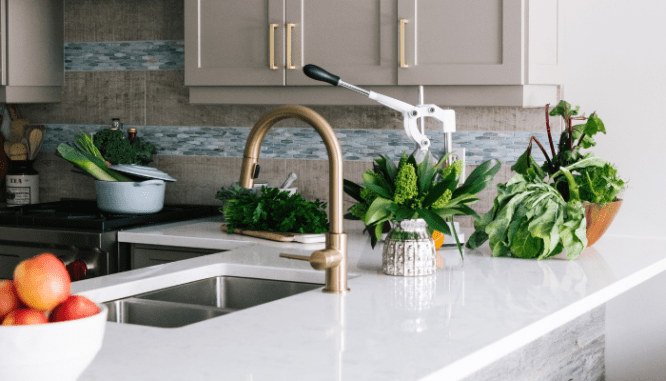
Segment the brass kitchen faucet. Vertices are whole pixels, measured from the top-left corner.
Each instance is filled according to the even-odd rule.
[[[329,232],[326,236],[325,249],[316,251],[309,256],[286,254],[280,254],[280,257],[309,261],[313,268],[319,270],[325,270],[325,283],[324,292],[341,294],[350,291],[347,287],[347,237],[343,230],[343,165],[341,148],[332,128],[323,117],[311,109],[301,106],[290,105],[278,108],[266,114],[259,119],[250,132],[246,143],[240,177],[240,185],[248,189],[253,189],[254,181],[261,144],[269,129],[278,122],[285,119],[294,118],[300,119],[313,127],[323,139],[327,152],[329,164]]]

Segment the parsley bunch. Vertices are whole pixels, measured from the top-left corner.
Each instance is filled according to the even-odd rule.
[[[328,231],[328,221],[326,211],[326,204],[317,200],[313,202],[305,200],[298,192],[290,195],[288,191],[281,191],[280,189],[263,187],[260,195],[252,194],[245,194],[233,199],[229,199],[225,202],[224,211],[225,219],[228,225],[228,231],[233,232],[236,228],[250,230],[288,232],[297,233],[324,233]]]

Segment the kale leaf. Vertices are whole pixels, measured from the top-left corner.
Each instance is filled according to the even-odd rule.
[[[93,139],[94,144],[105,159],[112,164],[135,164],[146,165],[152,161],[152,155],[156,153],[156,149],[153,144],[143,141],[138,137],[130,139],[126,139],[121,130],[103,129],[94,134]]]

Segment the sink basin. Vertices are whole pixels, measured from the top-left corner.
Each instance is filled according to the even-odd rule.
[[[130,324],[142,325],[155,327],[170,328],[180,327],[223,315],[229,312],[218,309],[186,304],[158,302],[133,298],[129,298],[105,303],[109,309],[107,320],[112,322]]]
[[[108,320],[112,322],[143,325],[156,327],[169,328],[179,327],[205,320],[243,309],[252,307],[321,287],[321,284],[317,284],[250,278],[219,276],[137,295],[130,297],[105,303],[109,309]]]

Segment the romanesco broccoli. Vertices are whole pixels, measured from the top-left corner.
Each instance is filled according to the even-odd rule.
[[[371,205],[374,200],[378,197],[377,193],[372,190],[367,188],[363,188],[360,193],[361,198],[369,205]]]
[[[398,169],[402,168],[403,165],[407,163],[408,157],[405,153],[406,152],[403,152],[399,161],[398,168]]]
[[[350,208],[350,213],[354,216],[358,218],[363,219],[368,210],[368,205],[367,205],[363,203],[357,203]]]
[[[452,195],[452,191],[449,189],[447,189],[431,206],[432,209],[439,209],[444,208],[451,199]]]
[[[456,160],[450,165],[445,167],[441,170],[441,174],[442,178],[447,178],[453,170],[454,174],[455,172],[455,177],[457,178],[461,176],[463,171],[463,164],[462,160]]]
[[[403,204],[408,200],[415,198],[418,194],[417,177],[415,169],[413,165],[409,163],[406,163],[400,167],[395,182],[396,189],[394,196],[394,202],[399,205]]]
[[[375,184],[376,183],[383,179],[382,175],[373,171],[372,169],[368,169],[362,174],[364,182]]]

